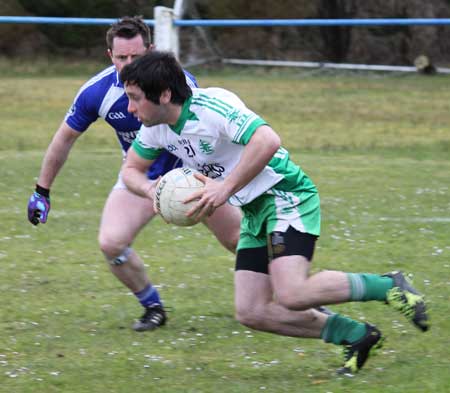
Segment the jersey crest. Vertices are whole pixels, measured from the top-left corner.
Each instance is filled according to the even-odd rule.
[[[214,150],[210,143],[204,140],[200,139],[199,142],[199,148],[201,152],[207,155],[213,154],[214,152]]]

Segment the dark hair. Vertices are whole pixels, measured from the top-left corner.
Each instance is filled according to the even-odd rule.
[[[119,37],[129,39],[136,37],[137,35],[141,35],[145,46],[147,49],[151,43],[151,34],[150,29],[144,21],[141,16],[136,16],[132,17],[126,16],[120,19],[116,23],[112,24],[106,34],[106,38],[107,48],[111,50],[113,49],[113,41],[115,37]]]
[[[172,53],[153,50],[137,58],[131,63],[125,66],[120,73],[120,77],[123,83],[136,85],[144,92],[147,99],[156,104],[160,103],[159,99],[162,93],[167,90],[171,90],[171,103],[182,105],[192,94],[191,89],[187,83],[185,74],[181,66]]]

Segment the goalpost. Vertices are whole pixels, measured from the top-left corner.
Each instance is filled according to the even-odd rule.
[[[154,7],[154,41],[157,49],[161,50],[172,51],[178,59],[179,57],[179,28],[174,24],[174,20],[182,18],[185,4],[183,0],[175,0],[173,9],[161,6]]]
[[[174,10],[166,7],[159,6],[154,8],[154,19],[155,23],[154,28],[154,44],[158,50],[167,51],[172,51],[178,59],[179,57],[179,47],[178,28],[173,24],[174,18]]]

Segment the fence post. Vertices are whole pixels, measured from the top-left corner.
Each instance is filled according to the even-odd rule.
[[[174,10],[166,7],[159,6],[154,8],[154,19],[155,23],[154,28],[154,40],[156,49],[164,51],[172,51],[178,60],[179,57],[179,48],[178,31],[178,27],[174,25]]]

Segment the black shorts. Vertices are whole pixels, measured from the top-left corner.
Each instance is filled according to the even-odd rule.
[[[235,270],[247,270],[261,273],[268,274],[268,268],[269,264],[273,259],[284,256],[297,255],[303,256],[310,262],[313,257],[317,236],[300,232],[290,226],[286,232],[273,232],[268,235],[268,247],[247,248],[239,249],[237,253]]]

